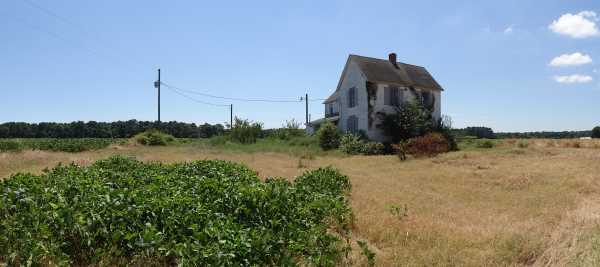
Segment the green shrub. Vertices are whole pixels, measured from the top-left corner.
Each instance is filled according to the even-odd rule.
[[[346,238],[352,215],[347,196],[351,186],[348,178],[329,168],[310,171],[290,182],[284,179],[268,179],[263,183],[255,172],[241,165],[222,161],[199,161],[169,165],[158,163],[145,163],[125,157],[114,157],[85,167],[73,165],[59,166],[40,175],[28,174],[17,174],[0,181],[0,260],[8,265],[76,265],[172,265],[195,266],[282,266],[297,265],[332,266],[339,263],[344,251],[341,238]]]
[[[528,141],[524,140],[520,140],[517,144],[518,147],[521,148],[527,148],[529,145]]]
[[[434,127],[433,120],[431,112],[422,105],[420,101],[410,101],[394,107],[396,111],[392,113],[384,112],[378,112],[377,115],[380,121],[380,123],[376,126],[384,132],[384,134],[391,138],[393,143],[397,143],[401,141],[420,136],[432,131]]]
[[[361,154],[363,151],[364,143],[361,139],[360,136],[349,133],[346,134],[345,134],[341,137],[340,142],[339,149],[343,152],[350,155],[354,155]]]
[[[320,126],[316,134],[318,138],[320,147],[324,150],[329,150],[338,148],[340,144],[340,134],[336,126],[332,122],[327,121]]]
[[[600,126],[596,126],[598,127],[593,128],[591,137],[594,138],[600,138]]]
[[[143,145],[152,146],[163,146],[171,144],[175,142],[176,140],[172,135],[166,134],[154,129],[153,130],[149,130],[139,134],[133,137],[136,143]]]
[[[363,145],[362,152],[360,153],[367,155],[380,155],[385,154],[385,145],[381,143],[372,141],[370,142],[365,142]]]
[[[9,140],[0,140],[0,152],[13,151],[19,151],[23,149],[23,147],[22,143],[15,140]]]
[[[407,152],[412,155],[416,157],[431,156],[435,156],[441,153],[449,152],[448,142],[441,133],[430,133],[424,136],[413,138],[408,141],[407,148]]]
[[[255,143],[260,136],[262,131],[262,123],[258,122],[253,122],[235,117],[234,121],[229,134],[230,140],[244,144]]]
[[[282,140],[289,140],[293,138],[298,137],[305,135],[305,134],[304,130],[300,129],[300,123],[293,119],[292,120],[286,121],[282,128],[276,129],[270,134],[270,138],[271,137]]]
[[[495,144],[493,141],[489,140],[480,140],[479,142],[478,140],[477,147],[480,148],[492,148],[496,145]]]

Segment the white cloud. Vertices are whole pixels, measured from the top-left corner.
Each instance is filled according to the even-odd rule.
[[[565,83],[569,84],[576,83],[585,83],[590,82],[594,79],[590,76],[586,75],[574,74],[575,75],[560,76],[556,76],[555,75],[554,80],[559,83]]]
[[[508,27],[504,30],[504,34],[512,34],[514,30],[512,25]]]
[[[574,66],[588,64],[592,62],[592,58],[589,55],[580,53],[581,52],[575,52],[577,53],[569,54],[564,54],[554,58],[550,63],[550,66],[558,67],[569,66]]]
[[[575,14],[568,13],[563,15],[557,20],[553,21],[551,25],[549,25],[549,29],[556,33],[566,35],[575,38],[585,38],[600,35],[600,31],[599,31],[595,21],[599,21],[596,13],[592,11],[582,11],[581,13]]]

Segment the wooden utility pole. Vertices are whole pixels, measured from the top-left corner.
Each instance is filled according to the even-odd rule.
[[[233,104],[230,104],[230,129],[232,129],[233,125]]]
[[[158,90],[158,122],[160,125],[161,119],[161,94],[160,90],[161,82],[161,71],[159,67],[158,72],[158,80],[155,85]]]
[[[305,126],[308,127],[309,123],[308,105],[308,95],[306,92],[305,97],[305,111],[306,121]]]

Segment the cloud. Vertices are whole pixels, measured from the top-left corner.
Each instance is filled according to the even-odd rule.
[[[587,75],[573,74],[574,75],[560,76],[556,76],[555,75],[554,80],[559,83],[571,84],[576,83],[587,83],[592,81],[593,79],[592,77]]]
[[[504,31],[504,34],[512,34],[514,30],[513,27],[515,26],[510,25],[512,26],[507,27]]]
[[[581,13],[575,14],[568,13],[563,15],[557,20],[553,21],[551,25],[549,25],[549,29],[556,33],[569,36],[575,38],[584,38],[596,36],[600,36],[600,32],[595,22],[599,20],[596,13],[592,11],[582,11]]]
[[[571,66],[576,66],[581,65],[588,64],[592,62],[592,58],[588,55],[580,53],[581,52],[575,52],[577,53],[569,54],[564,54],[554,58],[550,63],[550,66],[558,67]]]

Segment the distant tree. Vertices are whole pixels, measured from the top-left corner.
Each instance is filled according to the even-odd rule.
[[[596,126],[598,127],[593,128],[591,136],[593,137],[591,138],[600,138],[600,126]]]
[[[469,136],[474,136],[478,138],[496,139],[496,136],[492,129],[487,127],[468,127],[464,129],[464,133]]]

